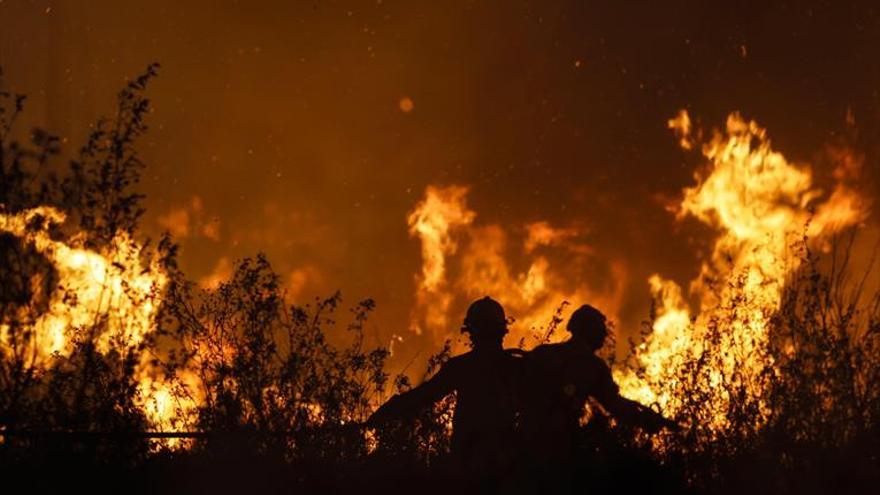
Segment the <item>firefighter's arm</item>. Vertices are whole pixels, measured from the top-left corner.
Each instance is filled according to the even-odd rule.
[[[418,386],[406,392],[395,395],[373,413],[366,422],[372,426],[394,420],[412,418],[416,416],[423,410],[442,398],[454,391],[454,363],[446,363],[435,376]]]
[[[618,386],[614,382],[609,369],[606,368],[595,397],[605,409],[618,420],[627,425],[640,427],[651,433],[656,432],[663,428],[678,429],[679,425],[640,403],[626,398],[620,395]]]
[[[650,408],[639,403],[625,398],[618,395],[599,402],[616,418],[628,425],[641,427],[650,433],[654,433],[664,428],[675,430],[679,429],[679,425],[656,412]]]

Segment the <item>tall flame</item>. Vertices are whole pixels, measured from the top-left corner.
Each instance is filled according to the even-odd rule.
[[[799,266],[800,259],[791,252],[791,246],[805,235],[814,240],[862,221],[867,211],[865,200],[841,181],[828,196],[814,186],[811,168],[796,166],[772,149],[765,130],[754,121],[746,121],[737,112],[728,116],[724,133],[716,131],[701,151],[708,161],[705,174],[695,173],[696,185],[686,189],[677,216],[680,220],[691,215],[718,231],[711,258],[703,263],[699,277],[691,283],[690,291],[700,302],[699,312],[693,317],[680,287],[658,275],[650,276],[649,283],[658,306],[652,332],[637,350],[637,364],[645,371],[642,377],[620,369],[616,374],[624,394],[643,403],[657,403],[665,413],[674,414],[676,409],[675,382],[679,365],[703,352],[710,326],[716,324],[721,311],[726,312],[720,346],[724,351],[724,359],[712,373],[713,382],[733,373],[734,367],[744,376],[758,373],[770,358],[767,352],[769,319],[779,307],[786,277]],[[677,133],[684,150],[692,147],[691,121],[687,113],[683,111],[668,123]],[[720,388],[712,392],[714,400],[706,406],[721,412],[727,399]],[[757,397],[762,390],[748,390]],[[724,426],[719,412],[717,426]]]
[[[446,256],[456,252],[458,246],[452,235],[457,228],[470,225],[476,214],[468,208],[465,202],[467,187],[453,186],[442,188],[429,185],[424,199],[408,216],[409,232],[411,236],[416,236],[421,240],[423,263],[422,270],[418,280],[418,286],[416,308],[413,316],[412,327],[419,334],[424,326],[439,332],[446,329],[448,313],[452,298],[447,286],[446,277]]]
[[[578,239],[586,234],[583,228],[554,226],[544,220],[506,229],[499,225],[474,225],[475,214],[466,204],[467,188],[460,186],[427,186],[424,198],[409,215],[410,233],[420,239],[422,247],[422,268],[417,284],[413,326],[418,329],[429,328],[434,336],[441,340],[454,334],[447,317],[452,310],[463,311],[467,301],[488,295],[499,300],[516,322],[512,329],[512,338],[522,340],[524,344],[533,345],[546,336],[546,328],[564,302],[577,303],[590,301],[615,317],[620,308],[626,269],[622,261],[611,261],[601,275],[607,280],[605,287],[587,283],[589,270],[595,265],[591,247]],[[562,317],[574,307],[563,308]],[[550,339],[559,339],[561,335],[553,334]]]
[[[72,340],[70,333],[73,329],[90,327],[103,318],[107,319],[107,328],[96,340],[98,351],[105,353],[117,344],[133,347],[141,343],[146,334],[154,329],[154,319],[159,301],[159,295],[168,281],[155,260],[146,267],[140,259],[140,247],[124,233],[120,233],[103,253],[81,247],[82,239],[74,238],[66,242],[52,239],[45,225],[64,223],[66,216],[58,210],[48,207],[38,207],[14,214],[0,214],[0,231],[11,234],[30,244],[51,262],[59,277],[59,289],[52,293],[48,310],[39,316],[33,325],[36,337],[37,360],[46,360],[54,353],[69,354]],[[43,228],[28,228],[40,219],[44,219]]]
[[[728,318],[719,343],[727,355],[713,372],[718,380],[732,372],[758,373],[767,362],[769,319],[779,307],[786,278],[800,263],[790,250],[794,242],[804,236],[819,240],[865,219],[868,203],[845,183],[858,173],[858,160],[840,154],[841,167],[834,175],[838,182],[829,195],[816,188],[810,168],[795,165],[771,148],[765,129],[735,113],[728,117],[724,132],[716,131],[702,149],[707,168],[694,176],[697,184],[685,190],[676,217],[693,217],[717,230],[713,251],[686,294],[679,285],[656,274],[647,281],[658,304],[651,334],[638,346],[636,360],[643,373],[616,369],[615,376],[624,394],[643,403],[657,403],[666,414],[676,413],[676,377],[681,364],[699,355],[707,344],[706,338],[722,311]],[[420,239],[422,262],[410,324],[417,333],[427,332],[439,341],[453,334],[448,315],[468,301],[488,294],[498,299],[517,320],[513,336],[535,343],[548,336],[546,328],[563,302],[594,304],[615,320],[621,306],[626,266],[621,260],[606,261],[600,274],[595,273],[595,252],[583,239],[587,231],[579,226],[558,226],[542,220],[506,228],[493,224],[475,225],[476,214],[467,204],[467,186],[430,186],[407,218],[410,236]],[[70,355],[77,330],[100,329],[95,341],[98,352],[137,347],[155,329],[157,312],[168,278],[157,260],[142,256],[142,246],[121,232],[104,249],[90,249],[81,235],[59,241],[50,234],[50,225],[64,224],[66,215],[51,207],[39,207],[15,213],[0,213],[0,232],[15,236],[46,258],[57,273],[59,287],[49,295],[48,306],[31,324],[34,337],[33,359],[37,366],[49,368],[55,355]],[[156,429],[176,428],[196,408],[196,399],[181,405],[175,387],[194,388],[195,377],[185,372],[172,384],[144,358],[138,367],[140,406]],[[685,150],[702,141],[684,110],[668,122]],[[0,353],[9,352],[11,326],[0,321]],[[720,412],[728,399],[720,388],[706,407]],[[694,314],[687,301],[692,297],[700,303]]]
[[[76,332],[83,330],[102,332],[94,336],[97,351],[101,353],[134,348],[142,343],[147,335],[155,329],[157,312],[168,278],[155,258],[144,261],[141,246],[123,232],[118,233],[107,247],[99,251],[87,248],[81,235],[65,240],[55,240],[49,233],[49,226],[64,224],[65,214],[52,207],[38,207],[15,213],[0,213],[0,231],[11,235],[30,245],[50,262],[58,277],[57,285],[50,295],[48,306],[30,325],[34,336],[32,354],[34,365],[45,369],[52,365],[53,355],[68,356],[72,352]],[[139,381],[138,404],[154,427],[161,428],[171,422],[178,409],[171,398],[171,386],[150,364],[145,354],[136,371]],[[10,352],[9,324],[0,324],[0,353]]]

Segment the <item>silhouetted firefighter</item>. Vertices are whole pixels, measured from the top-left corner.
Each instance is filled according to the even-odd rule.
[[[467,311],[462,330],[468,334],[473,346],[473,351],[449,359],[435,376],[414,389],[391,398],[370,417],[368,424],[379,425],[390,420],[411,418],[453,392],[457,394],[453,420],[452,457],[465,477],[491,479],[512,465],[516,452],[516,423],[519,404],[518,392],[521,382],[523,359],[511,351],[503,349],[502,341],[508,330],[504,310],[498,302],[487,296],[471,304]]]
[[[595,354],[603,345],[608,333],[605,316],[593,306],[583,305],[573,313],[567,325],[571,338],[563,343],[540,345],[526,355],[528,391],[523,406],[522,431],[527,457],[551,479],[552,484],[565,481],[551,478],[558,476],[572,460],[581,430],[580,423],[588,397],[592,398],[621,423],[642,428],[652,433],[664,428],[678,428],[676,424],[640,403],[622,397],[607,364]]]

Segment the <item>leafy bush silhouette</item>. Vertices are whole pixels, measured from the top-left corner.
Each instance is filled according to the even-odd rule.
[[[108,332],[107,319],[97,314],[90,324],[72,329],[69,354],[52,356],[50,367],[39,361],[32,324],[46,309],[47,300],[55,291],[68,301],[76,296],[58,282],[52,264],[25,242],[6,234],[0,243],[0,257],[8,262],[0,274],[0,285],[4,286],[0,308],[2,348],[0,363],[0,428],[8,430],[57,431],[108,429],[122,431],[140,431],[146,427],[146,418],[136,405],[137,393],[134,371],[144,347],[118,347],[105,354],[96,350],[96,337]],[[68,214],[68,222],[60,226],[38,215],[28,230],[47,229],[55,239],[70,239],[76,234],[77,242],[86,247],[99,247],[112,251],[112,240],[120,231],[133,235],[142,212],[139,195],[128,191],[139,179],[142,166],[133,143],[147,128],[144,121],[150,103],[143,93],[149,80],[156,75],[158,65],[150,65],[143,75],[129,82],[118,96],[115,117],[99,121],[75,159],[61,167],[52,159],[60,153],[60,139],[41,129],[32,130],[28,145],[15,140],[15,126],[24,109],[25,96],[0,88],[0,212],[14,215],[30,208],[50,206]],[[124,441],[92,439],[80,443],[40,436],[4,438],[3,455],[15,456],[26,453],[81,451],[86,456],[117,461],[135,462],[147,453],[147,444],[132,437]]]
[[[340,476],[367,468],[377,476],[396,476],[437,466],[449,450],[449,427],[455,397],[446,399],[411,422],[367,430],[362,423],[391,390],[407,390],[411,385],[404,375],[391,378],[385,370],[389,351],[365,345],[365,324],[375,305],[371,299],[357,303],[341,326],[336,322],[343,301],[339,293],[307,305],[289,304],[276,273],[263,255],[238,261],[231,279],[210,291],[198,288],[177,266],[177,246],[167,237],[134,253],[116,253],[122,265],[131,257],[159,256],[168,281],[163,294],[137,295],[141,304],[162,301],[155,332],[136,344],[114,345],[102,351],[98,338],[112,332],[109,317],[97,313],[90,324],[71,329],[70,350],[43,363],[36,355],[33,322],[46,311],[52,294],[69,294],[49,260],[25,241],[0,233],[0,462],[38,464],[74,457],[122,466],[147,466],[159,460],[186,466],[189,458],[259,458],[292,468],[287,477],[309,472]],[[685,430],[651,439],[610,422],[597,406],[583,430],[581,457],[575,461],[579,486],[595,488],[601,478],[617,489],[626,467],[683,476],[693,490],[712,493],[757,490],[818,492],[831,487],[864,488],[879,480],[880,462],[874,448],[880,443],[880,294],[868,294],[864,278],[851,280],[853,237],[841,237],[827,257],[812,252],[806,239],[800,246],[801,266],[787,282],[781,306],[772,319],[765,365],[755,373],[744,373],[737,367],[717,381],[718,362],[727,358],[721,339],[750,301],[735,298],[711,319],[703,352],[682,364],[676,377],[677,418]],[[113,251],[119,233],[137,238],[142,196],[133,192],[143,167],[134,144],[145,131],[149,102],[143,93],[159,67],[153,65],[119,92],[115,117],[99,121],[74,160],[59,166],[60,141],[42,129],[32,131],[27,145],[15,140],[14,127],[24,108],[24,97],[0,88],[0,214],[14,214],[39,206],[52,206],[68,215],[63,225],[37,215],[28,229],[43,231],[87,248]],[[159,450],[140,434],[152,427],[141,406],[144,399],[137,370],[146,361],[170,383],[179,415],[174,427],[205,433],[187,443],[188,450]],[[713,428],[705,405],[713,388],[726,391],[725,429]],[[428,377],[450,356],[449,344],[429,361]],[[53,436],[51,432],[114,432],[115,436]],[[720,283],[741,289],[746,280],[737,275]],[[550,324],[546,339],[561,321],[558,313]],[[13,435],[14,430],[46,434]]]
[[[274,454],[286,459],[299,458],[342,460],[363,457],[366,453],[366,443],[361,426],[385,388],[388,377],[383,368],[389,352],[383,348],[367,350],[364,345],[364,325],[375,303],[365,299],[351,310],[351,320],[345,327],[350,344],[341,350],[327,342],[327,334],[335,325],[334,316],[341,302],[339,293],[312,305],[296,306],[287,304],[277,275],[264,256],[238,262],[231,279],[212,291],[202,291],[181,276],[175,278],[164,304],[166,325],[162,333],[173,340],[175,353],[165,363],[170,373],[194,373],[198,383],[191,392],[201,398],[194,425],[200,430],[237,435],[248,445],[237,444],[236,448],[254,452]],[[200,447],[211,448],[210,440]]]
[[[434,465],[451,452],[451,427],[456,400],[455,393],[442,399],[432,406],[424,408],[416,417],[406,421],[393,422],[376,427],[376,438],[378,442],[378,449],[374,456],[390,464],[404,467],[404,470],[413,470]],[[428,365],[421,379],[424,382],[439,370],[451,356],[452,340],[446,340],[442,348],[436,353],[428,358]],[[400,374],[395,379],[394,388],[396,392],[400,393],[411,389],[412,385],[406,375]]]
[[[722,337],[751,305],[745,298],[745,275],[735,274],[726,282],[739,294],[728,307],[718,308],[709,324],[702,352],[685,360],[675,375],[676,421],[687,427],[679,434],[666,433],[659,442],[637,437],[619,439],[640,449],[653,449],[655,459],[684,476],[692,488],[706,493],[731,493],[749,490],[795,491],[819,494],[842,487],[861,489],[880,481],[880,460],[871,446],[880,442],[878,423],[880,416],[880,340],[880,293],[866,293],[866,283],[873,267],[852,267],[851,260],[856,231],[833,239],[829,255],[820,255],[810,249],[810,241],[804,237],[795,248],[801,266],[787,279],[780,306],[771,319],[769,327],[770,342],[757,370],[743,371],[747,363],[755,363],[754,356],[739,355],[722,345]],[[716,412],[705,407],[720,389],[729,399],[722,413],[724,428],[711,421]],[[718,374],[723,360],[733,358],[733,372]]]
[[[232,451],[273,456],[283,460],[341,461],[363,458],[376,444],[360,424],[383,398],[389,378],[384,368],[388,353],[385,348],[365,349],[364,326],[375,302],[366,299],[356,305],[346,326],[348,345],[340,349],[327,341],[342,299],[339,293],[312,305],[296,306],[286,304],[278,276],[263,255],[239,261],[232,279],[212,291],[201,290],[178,269],[176,244],[165,236],[154,250],[146,240],[137,256],[159,255],[169,282],[164,292],[141,304],[162,302],[158,330],[134,346],[125,345],[124,336],[110,336],[109,350],[99,351],[98,339],[109,332],[108,318],[97,313],[91,324],[68,329],[69,350],[42,361],[32,349],[37,345],[33,324],[46,309],[48,296],[56,291],[73,300],[58,282],[52,263],[22,240],[6,234],[0,236],[0,254],[4,260],[2,301],[3,348],[0,371],[0,429],[6,432],[0,449],[8,460],[35,460],[44,453],[68,455],[80,450],[85,458],[129,465],[144,461],[152,447],[141,435],[152,427],[139,405],[144,399],[135,368],[146,360],[175,385],[173,391],[180,417],[173,425],[211,434],[189,444],[191,451],[216,455]],[[118,93],[115,117],[98,121],[76,158],[61,167],[51,159],[60,154],[60,139],[40,129],[32,131],[29,146],[14,139],[14,125],[23,112],[26,97],[3,90],[0,98],[0,213],[13,214],[50,205],[68,217],[62,224],[38,215],[30,229],[51,231],[51,235],[89,249],[109,251],[121,266],[131,254],[112,252],[120,232],[135,239],[142,214],[141,195],[132,191],[144,167],[134,143],[147,129],[145,119],[150,104],[143,91],[159,69],[155,63]],[[446,429],[427,412],[421,428],[405,436],[408,441],[425,436],[417,452],[443,453]],[[199,404],[194,412],[183,410],[184,403]],[[408,381],[401,375],[394,383],[405,388]],[[385,453],[395,443],[384,442]],[[119,308],[105,307],[108,314]],[[94,432],[115,434],[90,436]]]

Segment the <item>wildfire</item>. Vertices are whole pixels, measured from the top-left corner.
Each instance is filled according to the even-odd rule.
[[[530,222],[511,232],[498,225],[474,225],[476,214],[466,204],[467,188],[459,186],[428,186],[424,198],[409,215],[410,233],[422,242],[422,271],[418,278],[413,326],[419,329],[428,327],[439,342],[453,335],[458,326],[451,327],[447,318],[454,310],[462,315],[468,301],[487,295],[497,298],[518,323],[512,328],[512,338],[523,341],[523,345],[532,346],[545,337],[547,326],[564,302],[592,301],[613,316],[619,311],[626,271],[622,261],[612,261],[600,276],[608,281],[600,287],[586,283],[595,273],[588,273],[595,261],[591,247],[581,240],[587,232],[579,227],[556,227],[545,221]],[[560,316],[564,316],[574,308],[566,306]],[[563,336],[558,333],[551,336],[551,340],[557,340]]]
[[[829,195],[816,188],[810,167],[793,165],[771,147],[765,130],[735,113],[728,117],[724,132],[716,131],[702,147],[707,167],[695,175],[696,185],[685,189],[676,218],[693,217],[717,230],[714,248],[686,295],[679,285],[656,274],[647,281],[658,304],[651,334],[637,348],[636,363],[643,373],[616,369],[615,376],[624,394],[645,404],[657,403],[664,413],[674,415],[678,406],[677,368],[700,355],[709,343],[707,337],[722,316],[726,317],[719,344],[725,356],[712,371],[715,383],[738,372],[742,377],[758,373],[770,358],[767,348],[770,319],[779,306],[786,278],[800,264],[790,247],[805,235],[817,240],[865,219],[868,204],[845,183],[858,174],[858,161],[841,154],[841,169],[833,175],[838,182]],[[416,333],[428,332],[437,342],[456,334],[457,324],[448,317],[463,314],[467,302],[487,294],[498,299],[517,321],[511,336],[528,347],[547,339],[558,340],[565,334],[548,335],[547,324],[583,303],[594,304],[615,320],[621,307],[627,265],[615,259],[599,264],[586,238],[589,231],[578,224],[561,226],[538,220],[509,228],[476,222],[477,214],[467,204],[468,187],[432,185],[407,217],[410,235],[421,242],[422,262],[410,324]],[[169,279],[156,259],[144,255],[143,247],[121,232],[105,248],[90,248],[80,234],[62,240],[50,233],[52,225],[63,225],[67,217],[55,208],[39,207],[16,213],[0,213],[0,232],[14,236],[48,260],[58,280],[44,311],[28,320],[33,334],[32,362],[47,370],[56,356],[70,356],[79,332],[91,331],[99,353],[136,348],[156,327],[157,312]],[[156,429],[174,429],[184,424],[197,406],[197,398],[181,403],[180,387],[196,390],[196,377],[184,371],[173,383],[152,366],[146,354],[137,369],[140,407]],[[684,110],[668,122],[685,150],[703,141]],[[718,426],[723,426],[722,410],[729,399],[718,386],[705,408],[718,412]],[[8,354],[12,346],[10,325],[0,322],[0,353]],[[232,269],[218,264],[217,276],[201,281],[206,288],[216,288]],[[691,296],[700,303],[695,314],[687,302]],[[563,301],[574,303],[565,310],[558,312]],[[749,393],[760,397],[761,390],[752,388]]]
[[[429,186],[424,199],[408,216],[409,230],[411,236],[416,236],[421,240],[422,246],[423,265],[421,273],[417,280],[418,286],[416,309],[413,314],[412,326],[416,333],[421,333],[424,326],[436,331],[445,331],[447,322],[446,318],[452,298],[446,282],[446,256],[455,253],[458,247],[452,236],[453,231],[461,227],[469,225],[476,215],[466,206],[464,199],[467,193],[467,188],[456,186],[444,188]]]
[[[133,347],[141,343],[146,334],[154,328],[153,320],[159,301],[158,296],[168,280],[155,263],[145,267],[139,258],[140,247],[125,234],[119,234],[105,253],[79,247],[82,239],[74,238],[67,242],[52,239],[46,227],[50,224],[62,224],[66,216],[55,208],[39,207],[15,214],[0,214],[0,230],[13,235],[34,246],[36,250],[50,261],[59,278],[58,289],[52,293],[48,310],[39,316],[33,324],[36,345],[34,350],[38,361],[46,361],[53,353],[68,354],[72,343],[71,332],[75,329],[94,326],[103,319],[107,320],[106,329],[95,339],[99,352],[107,352],[115,343]],[[28,228],[41,220],[40,228]]]
[[[712,372],[711,379],[714,383],[737,372],[745,384],[761,383],[755,375],[771,358],[767,352],[769,318],[779,307],[786,277],[799,266],[800,259],[791,252],[792,246],[805,235],[814,240],[862,221],[866,214],[866,201],[840,181],[829,196],[814,187],[811,168],[796,166],[772,149],[765,130],[753,121],[746,121],[736,112],[727,118],[725,133],[716,131],[701,151],[708,161],[705,173],[695,173],[696,185],[686,189],[677,214],[678,219],[692,216],[718,231],[711,258],[702,264],[700,275],[691,283],[690,291],[699,301],[699,311],[693,316],[679,285],[656,274],[649,278],[649,285],[658,305],[652,332],[638,348],[637,365],[645,371],[643,377],[618,369],[616,376],[624,394],[643,403],[657,403],[663,412],[674,415],[676,409],[676,371],[681,364],[700,355],[706,345],[710,328],[722,322],[721,341],[717,343],[725,356]],[[689,116],[684,110],[668,124],[678,135],[682,148],[689,149],[695,141]],[[717,412],[715,426],[723,427],[722,411],[728,399],[720,387],[712,390],[712,400],[706,407]],[[754,397],[760,397],[761,390],[747,390]]]
[[[38,207],[13,214],[0,213],[0,231],[12,235],[29,245],[48,260],[57,275],[57,283],[49,298],[48,308],[34,319],[18,317],[18,321],[32,321],[33,345],[28,351],[34,366],[43,369],[50,367],[54,356],[70,356],[79,332],[101,332],[92,335],[98,352],[106,353],[113,349],[121,351],[139,346],[150,332],[155,331],[155,320],[162,293],[169,280],[156,259],[144,261],[141,246],[124,233],[119,233],[106,248],[98,251],[87,248],[81,235],[65,240],[56,240],[50,235],[49,226],[63,224],[67,216],[52,207]],[[145,354],[136,371],[139,381],[139,405],[153,425],[157,429],[172,423],[178,409],[171,395],[172,386],[149,363]],[[9,324],[0,324],[0,353],[11,353],[10,329]]]

